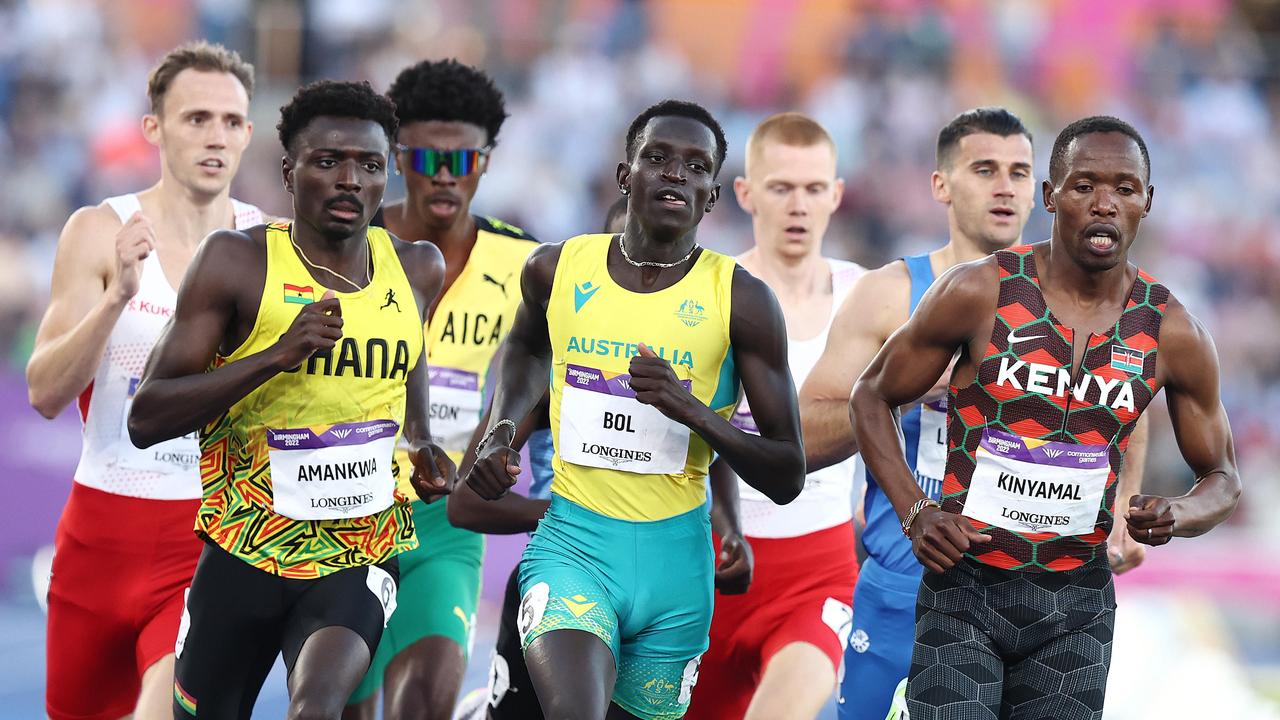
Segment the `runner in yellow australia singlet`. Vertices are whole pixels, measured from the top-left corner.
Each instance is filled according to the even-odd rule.
[[[748,483],[779,503],[789,502],[800,490],[804,473],[795,391],[787,369],[785,331],[780,309],[768,288],[726,257],[698,247],[695,228],[720,194],[715,178],[726,154],[723,130],[706,110],[692,103],[665,100],[636,117],[627,133],[627,159],[617,167],[620,192],[629,198],[626,227],[620,235],[587,235],[535,250],[523,272],[524,301],[502,356],[489,427],[466,484],[483,498],[496,499],[514,480],[513,423],[526,416],[551,382],[551,425],[556,444],[551,504],[522,559],[519,570],[522,599],[517,623],[530,675],[545,717],[603,717],[611,702],[610,716],[663,720],[682,717],[693,693],[711,619],[713,564],[705,480],[711,455],[718,452]],[[764,409],[752,405],[762,434],[750,436],[727,421],[737,401],[739,382],[752,397],[764,398]]]
[[[452,60],[420,62],[402,70],[388,92],[400,122],[395,162],[405,181],[406,198],[386,205],[375,221],[403,239],[439,247],[446,261],[444,288],[425,329],[431,389],[430,413],[433,438],[459,464],[481,417],[486,375],[494,355],[512,324],[520,297],[519,271],[536,242],[523,231],[501,221],[472,214],[469,210],[506,114],[501,93],[483,72]],[[365,677],[348,702],[345,720],[376,717],[378,689],[382,688],[384,717],[451,717],[470,652],[480,592],[484,537],[450,525],[447,502],[411,504],[420,547],[400,557],[400,597],[415,610],[394,615]],[[407,472],[399,472],[402,490],[411,495]],[[396,467],[408,471],[405,452],[399,452]]]
[[[415,493],[430,498],[449,493],[456,478],[451,461],[430,439],[429,398],[422,323],[443,282],[444,260],[434,246],[400,241],[368,221],[381,202],[395,126],[394,105],[366,83],[323,82],[303,87],[281,113],[285,187],[293,196],[295,222],[213,233],[205,241],[182,284],[172,322],[158,344],[136,395],[128,424],[132,441],[142,447],[200,428],[203,495],[195,529],[206,541],[189,591],[177,639],[173,710],[176,716],[247,717],[274,658],[282,653],[289,674],[290,717],[302,711],[335,718],[364,673],[397,604],[398,554],[417,545],[407,497],[397,491],[392,462],[398,437],[409,444]]]

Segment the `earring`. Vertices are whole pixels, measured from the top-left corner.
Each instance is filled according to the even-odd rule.
[[[629,196],[630,192],[629,188],[625,186],[619,186],[619,190],[622,196]]]

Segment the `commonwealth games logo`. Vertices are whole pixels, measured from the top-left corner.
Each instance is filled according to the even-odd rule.
[[[678,318],[688,327],[695,327],[706,319],[705,309],[703,305],[692,299],[686,299],[681,304],[678,309],[674,314]]]

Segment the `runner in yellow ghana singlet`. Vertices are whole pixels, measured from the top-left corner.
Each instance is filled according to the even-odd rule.
[[[426,339],[432,398],[430,413],[434,438],[458,465],[481,418],[484,386],[492,357],[512,324],[519,301],[519,271],[537,242],[518,228],[496,220],[470,214],[470,206],[506,116],[503,95],[483,72],[452,60],[420,62],[401,71],[389,90],[399,121],[396,167],[404,176],[408,197],[385,207],[374,221],[404,240],[430,242],[442,251],[446,264],[444,286],[437,305],[428,310]],[[470,652],[480,591],[484,536],[449,525],[445,501],[428,504],[416,500],[412,505],[419,546],[400,557],[400,603],[414,610],[393,615],[367,675],[348,702],[344,719],[375,718],[378,689],[382,687],[384,716],[391,718],[451,718]],[[398,478],[407,494],[407,474]]]
[[[502,355],[490,430],[466,483],[484,498],[499,497],[513,481],[513,423],[525,416],[552,382],[551,422],[556,438],[552,502],[520,564],[522,599],[519,628],[531,677],[545,716],[557,718],[681,718],[691,697],[711,618],[713,560],[706,496],[706,472],[713,451],[725,458],[746,481],[780,503],[798,494],[804,471],[795,394],[786,365],[785,331],[780,310],[770,290],[725,256],[697,247],[695,228],[719,196],[718,174],[727,146],[720,126],[706,110],[692,103],[665,100],[641,113],[628,129],[625,161],[618,165],[617,182],[629,201],[626,229],[619,235],[587,235],[535,250],[522,275],[523,303]],[[762,435],[748,435],[726,420],[738,400],[739,379],[748,392],[765,400],[756,410]]]
[[[181,286],[173,323],[157,346],[134,402],[128,425],[133,443],[144,446],[201,428],[203,496],[195,530],[207,540],[192,583],[177,640],[173,711],[175,716],[248,717],[275,656],[284,652],[293,718],[301,711],[336,718],[365,670],[396,603],[397,554],[416,545],[407,498],[396,491],[392,468],[394,447],[402,426],[413,456],[415,488],[427,497],[449,492],[456,479],[451,461],[429,439],[427,376],[422,335],[423,311],[435,300],[443,279],[444,260],[432,245],[404,243],[367,224],[385,189],[387,160],[396,125],[393,104],[366,84],[322,82],[303,87],[281,113],[285,187],[293,196],[296,222],[214,233],[204,243]],[[391,294],[402,299],[397,307],[382,303]]]

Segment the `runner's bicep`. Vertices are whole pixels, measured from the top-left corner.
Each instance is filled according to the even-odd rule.
[[[730,320],[730,340],[736,368],[761,436],[776,440],[794,440],[800,437],[798,402],[793,380],[789,368],[785,320],[775,296],[762,282],[744,273],[735,273],[733,290],[735,298]]]
[[[162,379],[202,373],[212,364],[232,318],[233,301],[227,289],[228,275],[209,267],[203,249],[197,255],[182,282],[173,314],[148,359],[146,377]]]
[[[835,315],[823,353],[799,390],[801,402],[828,400],[847,402],[855,382],[872,361],[884,342],[887,333],[882,327],[886,318],[898,316],[898,308],[894,308],[887,295],[879,287],[865,283],[870,278],[864,275],[854,287]]]
[[[66,224],[58,241],[50,287],[50,302],[38,327],[35,343],[37,351],[46,343],[61,337],[76,327],[102,298],[105,293],[110,272],[108,265],[113,241],[109,226],[98,217],[99,208],[84,208],[73,214]]]

